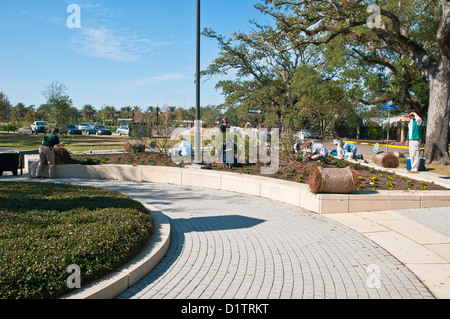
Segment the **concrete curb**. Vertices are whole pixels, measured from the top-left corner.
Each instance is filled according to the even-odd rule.
[[[151,271],[161,260],[165,256],[170,244],[170,226],[169,219],[161,212],[147,205],[144,205],[150,210],[154,225],[155,231],[147,245],[135,258],[125,265],[104,277],[74,292],[59,299],[112,299],[136,283]]]
[[[361,191],[350,194],[314,194],[309,191],[308,185],[266,177],[190,168],[147,166],[113,165],[95,165],[91,166],[79,165],[56,166],[56,178],[78,178],[116,180],[170,184],[208,188],[235,192],[253,196],[257,196],[288,204],[320,214],[341,213],[352,213],[364,211],[378,211],[400,209],[428,208],[435,207],[450,207],[450,190],[436,191]],[[34,176],[35,166],[33,163],[30,167],[31,176]],[[447,181],[446,186],[450,186]]]

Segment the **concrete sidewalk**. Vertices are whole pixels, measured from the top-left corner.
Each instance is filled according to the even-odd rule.
[[[397,211],[365,212],[349,214],[331,214],[327,217],[358,232],[379,245],[395,257],[418,277],[430,290],[438,298],[450,299],[450,208],[430,208],[428,209],[402,210]]]
[[[165,256],[155,268],[136,284],[120,294],[117,298],[220,299],[236,298],[241,299],[267,299],[336,298],[347,299],[366,298],[375,299],[450,298],[450,234],[449,229],[450,209],[445,208],[364,213],[319,215],[301,209],[262,198],[252,197],[224,191],[182,186],[105,180],[59,179],[53,182],[101,187],[117,190],[162,212],[170,219],[171,231],[170,246]],[[31,181],[27,176],[13,177],[4,176],[0,181]]]

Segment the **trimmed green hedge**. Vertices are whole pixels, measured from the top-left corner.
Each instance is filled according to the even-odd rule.
[[[153,231],[151,216],[142,204],[120,193],[108,190],[64,184],[0,182],[0,299],[28,299],[57,298],[73,290],[67,287],[67,280],[70,275],[66,270],[69,265],[75,264],[81,267],[81,286],[85,285],[107,274],[132,259],[148,241]]]

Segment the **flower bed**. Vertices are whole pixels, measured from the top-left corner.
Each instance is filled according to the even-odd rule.
[[[354,170],[357,176],[356,187],[357,190],[447,190],[443,187],[432,183],[426,183],[394,174],[388,173],[386,170],[370,168],[362,165],[351,163],[342,159],[338,159],[334,157],[329,157],[324,161],[319,162],[315,161],[306,162],[300,160],[280,159],[279,169],[276,173],[269,175],[261,175],[261,168],[265,165],[260,163],[254,164],[244,164],[240,167],[228,168],[224,168],[222,164],[215,163],[211,164],[211,169],[215,170],[270,177],[290,181],[301,183],[308,183],[312,170],[320,166],[327,168],[344,168],[348,166]],[[97,161],[101,164],[149,165],[154,166],[184,167],[186,164],[175,164],[169,156],[155,153],[124,153],[126,154],[83,155],[72,156],[77,160],[82,161],[90,160]]]

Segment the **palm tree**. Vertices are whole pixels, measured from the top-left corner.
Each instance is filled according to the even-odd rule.
[[[24,103],[20,102],[15,106],[11,108],[10,113],[10,119],[14,121],[18,121],[21,122],[25,116],[25,115],[28,110]]]
[[[114,106],[105,106],[100,110],[99,114],[102,120],[104,121],[108,120],[112,120],[114,122],[118,112]]]
[[[153,114],[155,111],[155,107],[151,106],[147,107],[147,109],[145,113],[146,113],[147,122],[151,124],[152,125]]]
[[[81,113],[85,121],[86,120],[87,122],[91,122],[91,120],[94,116],[96,112],[96,111],[92,105],[88,104],[84,105],[81,111]]]
[[[177,110],[178,109],[174,106],[169,106],[168,109],[170,119],[171,123],[172,125],[173,123],[174,117]]]
[[[159,116],[161,112],[161,109],[158,105],[155,110],[156,112],[156,118],[157,116],[156,122],[156,126],[160,125],[159,124]]]
[[[133,108],[130,106],[125,106],[127,107],[122,107],[120,110],[120,116],[123,118],[133,118]]]
[[[196,125],[194,124],[196,119],[196,107],[190,107],[187,111],[187,115],[188,119],[192,119],[192,126]]]

